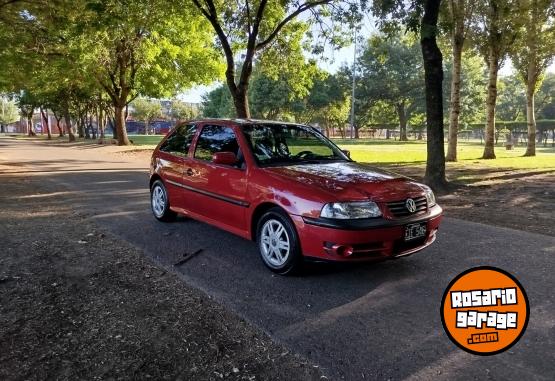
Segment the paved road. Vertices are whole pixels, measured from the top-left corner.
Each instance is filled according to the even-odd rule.
[[[34,175],[63,185],[59,193],[38,195],[48,202],[73,203],[79,211],[119,236],[141,248],[150,256],[166,266],[171,266],[186,254],[203,248],[203,251],[178,269],[184,280],[206,292],[295,351],[320,364],[331,378],[360,379],[531,379],[555,380],[555,306],[553,293],[555,289],[555,238],[446,218],[436,244],[415,256],[385,263],[350,266],[312,266],[304,277],[279,277],[268,272],[258,258],[255,244],[202,223],[183,219],[171,224],[158,223],[150,214],[148,206],[147,174],[144,162],[127,156],[107,154],[105,148],[57,148],[47,144],[0,139],[0,167],[7,162],[19,165],[15,171],[25,175]],[[473,356],[462,351],[449,341],[442,329],[439,313],[441,296],[449,281],[463,270],[479,265],[497,266],[515,274],[527,291],[531,305],[531,317],[527,331],[519,343],[507,352],[491,357]]]

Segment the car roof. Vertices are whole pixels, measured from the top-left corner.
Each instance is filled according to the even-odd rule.
[[[226,118],[205,118],[199,119],[189,121],[189,123],[194,123],[217,122],[229,124],[230,122],[239,126],[254,124],[263,124],[286,125],[307,126],[306,124],[290,122],[271,120],[256,119]]]

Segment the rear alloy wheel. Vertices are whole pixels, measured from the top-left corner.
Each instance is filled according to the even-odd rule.
[[[279,208],[273,208],[263,215],[259,221],[257,227],[257,243],[261,257],[265,265],[273,271],[282,275],[291,274],[298,271],[302,265],[302,257],[298,237],[295,228],[288,215]]]
[[[175,220],[177,214],[170,209],[169,200],[166,189],[164,185],[161,180],[157,180],[152,184],[151,191],[151,208],[155,218],[161,221],[165,222],[169,222]]]

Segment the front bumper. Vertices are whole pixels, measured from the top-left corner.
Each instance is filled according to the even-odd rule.
[[[319,260],[336,261],[366,261],[391,259],[412,254],[425,248],[433,243],[442,218],[442,209],[437,205],[428,210],[425,214],[416,215],[400,219],[387,219],[383,218],[358,220],[338,220],[292,216],[294,222],[298,231],[302,250],[304,256]],[[404,237],[406,225],[415,223],[426,223],[426,236],[405,243]]]

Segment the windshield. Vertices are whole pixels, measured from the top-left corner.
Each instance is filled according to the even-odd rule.
[[[298,125],[280,124],[251,124],[242,126],[242,130],[250,145],[253,153],[259,165],[280,165],[297,164],[334,161],[349,161],[348,157],[333,143],[314,129],[310,127]]]

